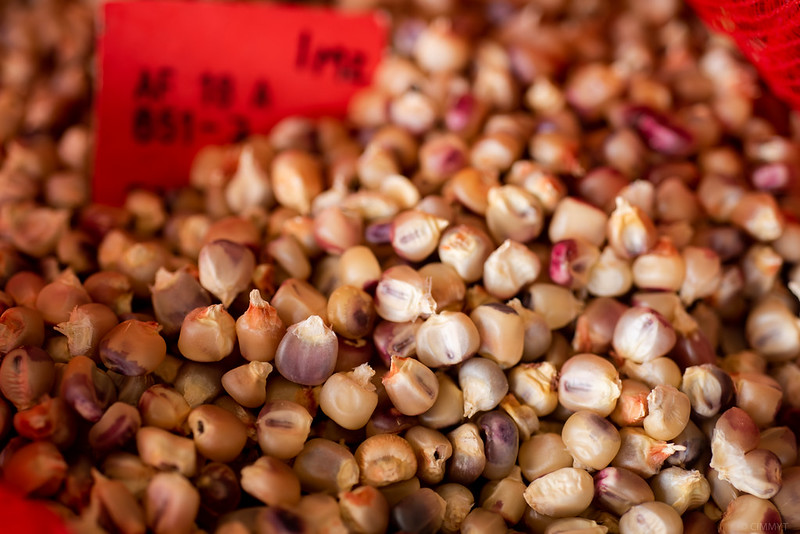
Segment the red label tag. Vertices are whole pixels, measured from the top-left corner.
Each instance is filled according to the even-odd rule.
[[[99,47],[100,71],[96,116],[96,142],[93,193],[96,202],[120,205],[131,186],[167,189],[186,184],[192,159],[201,146],[234,142],[252,133],[264,133],[281,118],[297,114],[308,116],[343,116],[350,96],[368,84],[386,45],[387,23],[376,13],[349,14],[327,9],[290,6],[225,3],[193,3],[177,1],[105,3]]]

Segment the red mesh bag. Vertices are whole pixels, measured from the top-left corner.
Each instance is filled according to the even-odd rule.
[[[775,95],[779,97],[796,109],[800,110],[800,0],[687,0],[702,20],[713,30],[730,35],[743,53],[756,67]]]

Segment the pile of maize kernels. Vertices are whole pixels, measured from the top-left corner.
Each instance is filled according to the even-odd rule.
[[[728,39],[710,34],[678,0],[341,0],[338,8],[384,10],[391,24],[391,44],[369,87],[354,96],[345,119],[292,117],[238,144],[206,147],[196,156],[187,188],[168,192],[130,191],[122,208],[93,204],[90,195],[95,4],[76,0],[9,0],[0,9],[0,463],[2,483],[54,510],[74,533],[447,533],[644,534],[785,532],[800,531],[800,473],[796,434],[800,429],[800,119],[775,99]]]

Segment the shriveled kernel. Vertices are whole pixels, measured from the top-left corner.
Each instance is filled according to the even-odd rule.
[[[41,314],[46,324],[56,324],[68,321],[74,307],[91,302],[90,296],[73,271],[67,269],[56,277],[52,282],[42,287],[36,296],[35,307]]]
[[[454,483],[447,483],[437,487],[436,492],[445,500],[446,505],[442,527],[442,531],[450,533],[460,532],[460,527],[466,517],[469,513],[474,504],[474,497],[469,489],[460,484]]]
[[[659,385],[654,388],[647,397],[648,405],[648,415],[642,420],[644,429],[651,437],[662,440],[669,440],[681,433],[688,423],[691,412],[691,404],[688,396],[672,386],[665,386]]]
[[[707,480],[698,470],[685,470],[678,467],[671,467],[661,471],[651,479],[650,483],[657,501],[668,503],[681,515],[687,510],[696,508],[706,503],[710,497],[710,486]]]
[[[430,279],[431,289],[431,295],[435,301],[437,306],[437,312],[448,311],[458,311],[462,309],[466,293],[466,285],[454,268],[449,265],[439,262],[427,263],[419,269],[418,273],[427,280]]]
[[[380,434],[368,438],[359,445],[355,452],[355,458],[360,470],[360,479],[362,483],[377,487],[382,487],[393,483],[411,479],[417,471],[417,460],[411,445],[402,437],[391,434]]]
[[[542,362],[541,363],[521,364],[512,368],[508,375],[509,389],[523,402],[534,409],[536,415],[541,417],[553,413],[559,401],[558,388],[557,369],[551,362]]]
[[[475,282],[482,277],[485,262],[494,248],[491,238],[482,229],[466,224],[459,224],[450,227],[443,233],[438,246],[438,252],[440,260],[454,268],[465,282],[470,283]]]
[[[498,298],[510,298],[517,294],[523,287],[537,279],[541,270],[541,263],[539,257],[524,245],[508,238],[496,249],[490,254],[484,263],[483,270],[483,283],[489,293]]]
[[[100,341],[109,331],[119,323],[117,316],[112,309],[101,303],[90,303],[74,308],[71,313],[69,321],[65,323],[60,323],[53,329],[67,336],[70,355],[85,355],[97,360]],[[36,325],[36,317],[26,317],[26,323]],[[10,312],[13,308],[6,311],[0,319],[0,323],[4,322],[3,317]],[[23,344],[41,344],[41,342],[33,343],[29,342]]]

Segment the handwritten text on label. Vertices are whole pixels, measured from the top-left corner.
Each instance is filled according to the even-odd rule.
[[[100,81],[98,90],[94,196],[97,202],[120,204],[130,186],[143,186],[164,189],[185,185],[193,156],[203,145],[235,142],[255,133],[264,133],[280,119],[293,114],[342,116],[351,95],[368,84],[386,43],[386,25],[377,14],[346,14],[332,10],[291,6],[226,3],[192,3],[169,0],[157,0],[143,3],[111,2],[104,6],[102,33],[100,37]]]

